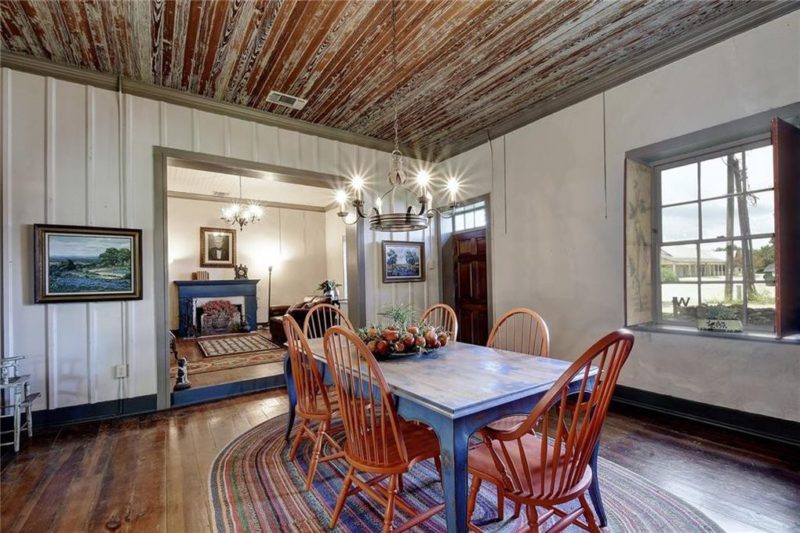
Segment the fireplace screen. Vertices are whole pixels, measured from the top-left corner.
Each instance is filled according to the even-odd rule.
[[[227,300],[212,300],[196,308],[196,316],[195,320],[201,335],[214,335],[247,331],[249,329],[243,316],[242,309],[242,305],[233,303]]]

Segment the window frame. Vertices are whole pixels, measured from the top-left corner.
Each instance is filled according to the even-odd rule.
[[[742,243],[746,240],[770,239],[775,237],[775,223],[773,223],[773,232],[753,234],[746,236],[703,238],[703,225],[702,208],[703,202],[738,197],[742,194],[728,194],[706,198],[702,198],[702,162],[733,153],[746,151],[773,145],[769,133],[741,139],[675,156],[652,163],[653,174],[651,223],[655,236],[651,252],[651,271],[653,306],[653,324],[658,327],[696,327],[696,322],[664,319],[663,314],[661,270],[661,248],[667,246],[696,245],[696,260],[697,282],[668,282],[676,284],[697,285],[696,297],[698,307],[702,302],[703,285],[713,285],[724,284],[724,281],[716,282],[702,281],[701,257],[700,248],[703,244],[722,242]],[[697,195],[695,199],[661,205],[661,194],[662,172],[690,164],[697,164]],[[663,242],[662,219],[662,208],[696,204],[698,211],[697,238]],[[745,287],[742,293],[742,316],[743,332],[761,334],[766,333],[775,334],[777,311],[772,327],[750,325],[748,319],[748,292]],[[749,190],[746,193],[758,193],[772,191],[773,195],[777,193],[773,174],[772,187]],[[740,283],[746,285],[744,279]]]
[[[459,234],[482,229],[486,229],[488,225],[488,204],[485,199],[479,199],[466,204],[460,205],[453,210],[452,223],[453,234]],[[474,220],[474,214],[479,211],[484,211],[484,224],[479,226],[475,225],[470,227],[466,227],[466,222],[464,228],[456,231],[456,217],[460,215],[465,216],[469,214],[473,214],[473,222]]]

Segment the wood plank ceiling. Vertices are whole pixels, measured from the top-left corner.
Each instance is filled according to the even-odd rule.
[[[614,71],[646,63],[647,55],[725,21],[748,16],[765,3],[740,0],[725,1],[579,0],[511,1],[400,1],[397,7],[399,68],[394,72],[390,60],[391,40],[390,3],[385,1],[300,1],[296,0],[244,1],[30,1],[2,0],[2,49],[65,64],[93,69],[385,140],[392,139],[392,94],[400,96],[400,141],[429,153],[445,145],[459,144],[503,123]],[[306,108],[297,112],[265,101],[271,89],[308,99]]]

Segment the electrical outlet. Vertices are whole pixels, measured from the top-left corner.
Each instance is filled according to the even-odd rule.
[[[119,364],[114,367],[115,378],[119,379],[128,377],[128,368],[127,364]]]

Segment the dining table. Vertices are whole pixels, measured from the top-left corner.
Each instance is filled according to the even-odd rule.
[[[432,352],[380,360],[380,368],[395,400],[398,415],[409,421],[418,421],[429,425],[439,438],[447,532],[467,532],[468,456],[471,436],[483,427],[503,417],[530,413],[535,405],[569,366],[571,362],[552,357],[541,357],[459,342],[450,342],[445,346]],[[589,491],[600,525],[605,526],[607,522],[600,492],[597,470],[598,441],[590,463],[594,473]],[[287,442],[294,423],[296,397],[287,353],[284,367],[290,405],[289,422],[286,434]],[[309,346],[327,382],[331,382],[324,353],[323,339],[309,339]],[[580,374],[570,386],[569,394],[579,394]]]

